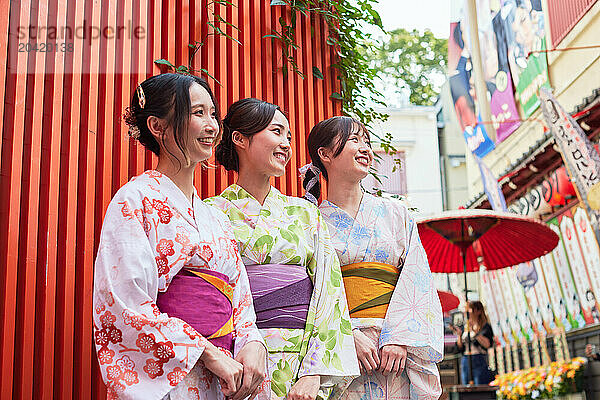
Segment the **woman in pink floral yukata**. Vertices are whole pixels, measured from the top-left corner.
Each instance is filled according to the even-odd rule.
[[[211,89],[203,79],[189,75],[163,74],[148,79],[137,87],[125,116],[130,135],[159,157],[157,167],[134,178],[117,192],[106,210],[95,266],[94,302],[94,335],[100,368],[110,398],[145,399],[172,399],[241,400],[255,393],[266,376],[266,348],[255,323],[255,316],[247,277],[230,224],[223,213],[201,201],[193,185],[194,172],[197,165],[210,157],[220,132],[220,119]]]

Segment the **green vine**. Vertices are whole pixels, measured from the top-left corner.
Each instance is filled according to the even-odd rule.
[[[368,126],[373,120],[386,120],[388,115],[374,111],[373,105],[385,105],[382,94],[375,88],[374,83],[378,71],[370,65],[369,54],[377,50],[371,34],[364,31],[367,24],[383,30],[380,16],[373,7],[375,0],[356,0],[352,2],[343,0],[279,0],[277,4],[285,4],[290,10],[289,23],[283,16],[279,20],[280,30],[274,30],[268,35],[264,36],[280,42],[283,49],[283,73],[287,74],[288,64],[294,72],[303,77],[306,72],[299,69],[295,57],[296,52],[299,48],[296,42],[297,15],[308,17],[315,14],[324,20],[328,28],[326,43],[334,49],[336,60],[332,66],[336,69],[337,78],[340,82],[340,91],[332,93],[331,97],[342,102],[342,109],[345,114],[354,116]],[[325,79],[318,67],[313,67],[313,75],[319,79]]]
[[[297,19],[299,15],[309,18],[313,16],[322,18],[327,26],[326,44],[333,49],[336,61],[332,65],[336,72],[340,90],[331,94],[331,98],[341,102],[343,114],[355,117],[369,127],[376,120],[385,121],[389,115],[375,111],[374,106],[386,106],[382,95],[375,87],[374,83],[379,72],[372,64],[370,56],[377,52],[377,44],[370,33],[365,31],[366,25],[375,26],[384,32],[379,13],[372,7],[378,0],[355,0],[351,2],[344,0],[271,0],[271,5],[288,7],[289,18],[279,17],[279,29],[275,29],[263,37],[280,43],[282,51],[282,71],[285,77],[291,71],[304,79],[307,72],[301,70],[295,56],[300,48],[296,41]],[[221,83],[204,68],[194,69],[192,65],[194,57],[210,36],[222,36],[241,44],[238,40],[229,35],[219,27],[222,23],[236,30],[240,29],[227,21],[215,11],[215,5],[236,6],[228,0],[212,0],[207,4],[213,18],[207,22],[210,32],[200,41],[189,44],[190,52],[187,65],[176,66],[166,59],[155,60],[156,64],[163,65],[178,73],[201,73],[207,75],[220,85]],[[392,143],[392,136],[389,132],[381,136],[371,132],[384,152],[391,155],[397,152]],[[325,76],[319,68],[314,66],[311,72],[316,79],[324,80]],[[370,173],[381,183],[381,177],[374,172]],[[381,190],[370,190],[378,195],[382,194]],[[393,171],[400,167],[398,159]]]

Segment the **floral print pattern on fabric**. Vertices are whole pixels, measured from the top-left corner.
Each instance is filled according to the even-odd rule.
[[[352,318],[353,328],[359,328],[380,348],[388,344],[406,345],[408,354],[405,373],[399,378],[386,378],[377,371],[371,376],[362,376],[354,380],[347,388],[339,385],[333,396],[354,400],[364,398],[369,400],[388,399],[438,399],[441,393],[439,374],[436,364],[443,358],[443,327],[441,307],[424,249],[420,241],[415,221],[406,208],[398,201],[381,198],[365,193],[355,218],[326,199],[319,207],[324,219],[328,225],[332,241],[342,265],[368,261],[374,261],[401,267],[400,276],[393,293],[385,318]]]
[[[305,329],[261,328],[269,353],[268,365],[270,384],[270,394],[272,398],[284,398],[298,378],[307,375],[322,375],[320,397],[327,397],[332,386],[346,376],[357,376],[359,372],[339,264],[326,227],[318,210],[315,206],[303,199],[285,196],[272,186],[262,205],[240,186],[232,184],[218,196],[205,200],[210,204],[220,208],[229,218],[232,223],[244,264],[284,264],[305,266],[314,286]],[[259,394],[259,400],[270,397],[267,390]]]
[[[218,381],[199,359],[206,345],[206,339],[184,321],[160,312],[156,304],[157,293],[166,291],[172,278],[186,265],[210,269],[227,275],[233,287],[234,325],[234,352],[236,353],[249,341],[263,341],[256,325],[248,279],[239,254],[231,226],[219,211],[205,204],[194,194],[193,205],[169,178],[156,171],[147,171],[123,186],[115,195],[108,207],[104,221],[95,266],[93,304],[94,338],[101,372],[108,391],[108,398],[147,399],[159,399],[167,396],[173,399],[196,398],[209,400],[224,399]]]

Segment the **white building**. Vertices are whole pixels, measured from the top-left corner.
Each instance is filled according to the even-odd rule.
[[[437,122],[435,108],[427,106],[408,106],[399,108],[389,108],[376,110],[390,115],[386,122],[374,122],[372,126],[374,132],[383,138],[387,133],[391,134],[393,147],[398,151],[394,156],[387,155],[376,142],[374,138],[374,151],[383,157],[375,164],[378,175],[382,177],[382,183],[377,182],[373,177],[369,176],[362,182],[366,189],[381,188],[387,193],[402,195],[410,207],[416,208],[415,214],[420,217],[440,213],[443,209]],[[392,172],[395,161],[391,158],[400,159],[401,167]]]

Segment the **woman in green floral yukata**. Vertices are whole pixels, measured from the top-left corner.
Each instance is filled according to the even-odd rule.
[[[231,105],[223,122],[223,137],[215,152],[218,162],[228,170],[237,171],[237,181],[218,196],[205,200],[222,210],[230,219],[238,242],[238,246],[247,269],[257,317],[257,324],[266,342],[268,351],[268,375],[258,396],[259,400],[283,398],[290,400],[311,400],[328,397],[332,387],[345,378],[359,375],[358,365],[339,263],[326,226],[317,208],[303,199],[284,195],[270,185],[271,177],[283,176],[291,155],[291,134],[288,121],[278,106],[249,97]]]

